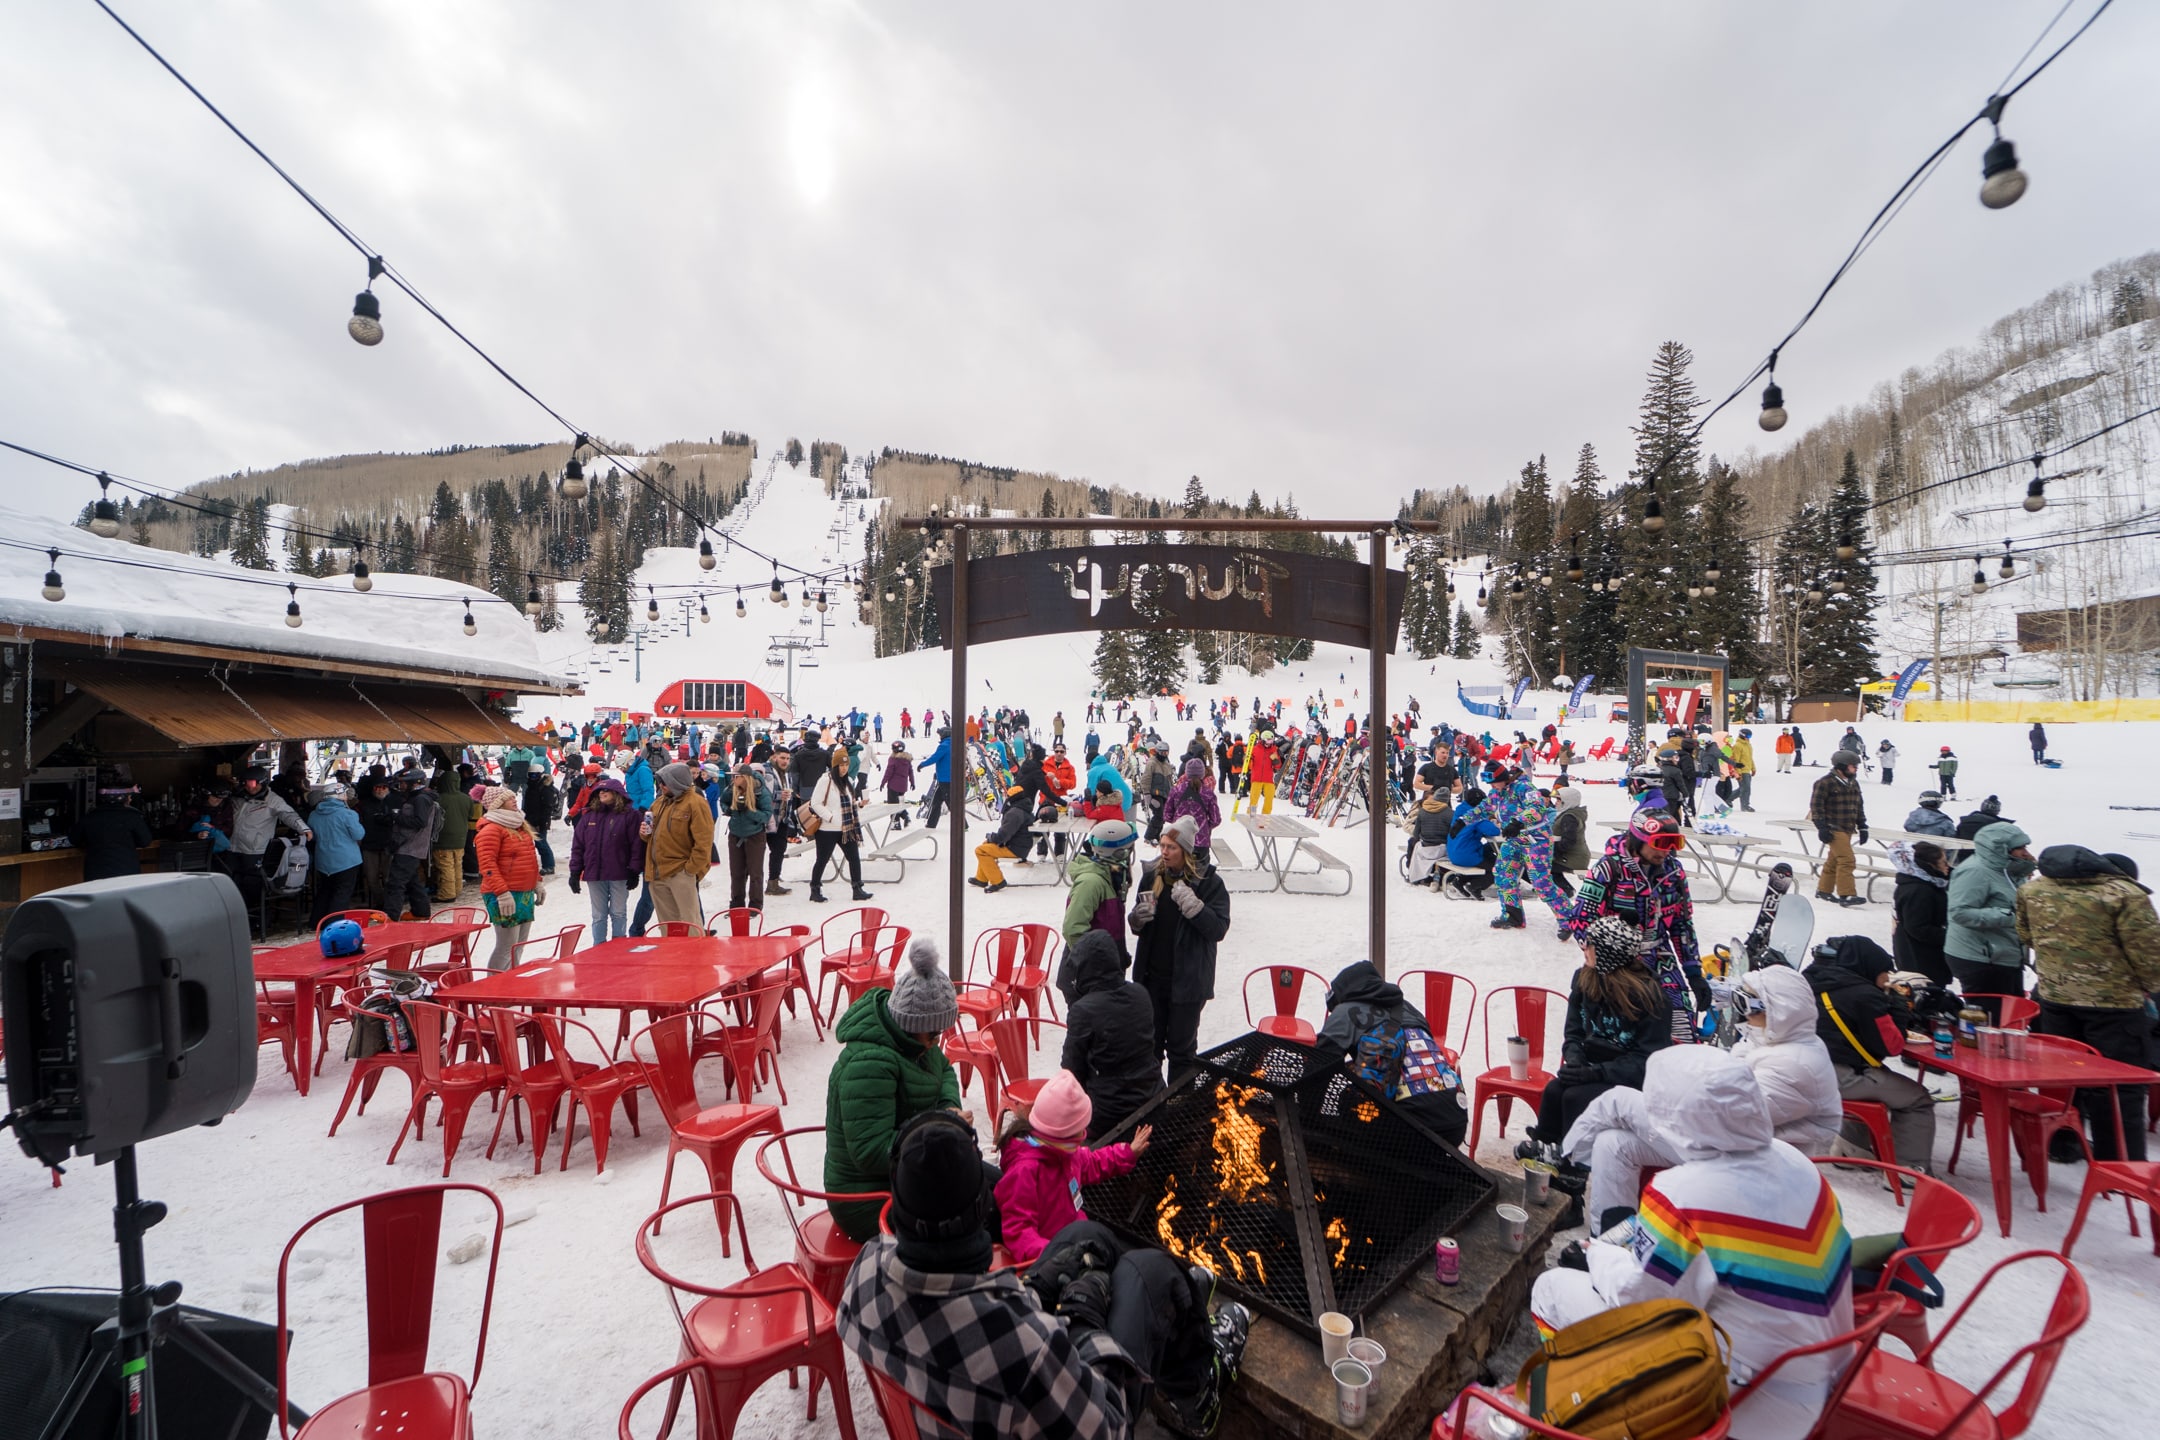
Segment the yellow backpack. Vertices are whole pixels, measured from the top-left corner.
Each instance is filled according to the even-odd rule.
[[[1522,1364],[1515,1396],[1527,1412],[1552,1425],[1597,1440],[1685,1440],[1709,1429],[1726,1405],[1729,1338],[1703,1311],[1681,1300],[1666,1298],[1622,1306],[1558,1331]]]

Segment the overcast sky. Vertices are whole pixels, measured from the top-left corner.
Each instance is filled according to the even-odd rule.
[[[1307,513],[1388,512],[1413,485],[1500,486],[1540,450],[1562,469],[1589,439],[1618,478],[1651,350],[1668,337],[1692,346],[1702,389],[1722,395],[1793,321],[1894,184],[1983,101],[2057,8],[2056,0],[1808,3],[1013,4],[1008,0],[597,5],[546,0],[116,0],[116,7],[266,149],[544,398],[593,432],[643,442],[736,430],[927,450],[1175,493],[1194,472],[1217,494],[1295,494]],[[552,423],[386,286],[383,345],[363,350],[343,330],[365,263],[87,0],[16,0],[0,23],[0,436],[163,483],[331,453],[560,438]],[[2023,202],[1999,214],[1976,203],[1984,130],[1969,137],[1782,360],[1792,434],[2051,288],[2160,243],[2153,137],[2160,134],[2160,5],[2129,0],[2021,96],[2004,119],[2032,182]],[[14,504],[71,514],[90,487],[13,456],[0,459],[0,489]],[[1747,399],[1709,437],[1727,455],[1762,439]],[[2077,0],[2042,54],[2098,2]]]

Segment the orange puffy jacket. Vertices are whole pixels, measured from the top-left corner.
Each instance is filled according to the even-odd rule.
[[[536,890],[539,882],[539,863],[533,837],[520,818],[520,825],[512,827],[485,818],[475,823],[475,846],[481,873],[481,887],[484,893],[497,895]]]

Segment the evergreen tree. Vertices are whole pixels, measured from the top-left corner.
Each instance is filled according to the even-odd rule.
[[[1135,696],[1143,691],[1134,653],[1133,639],[1135,632],[1120,630],[1101,631],[1091,670],[1103,696],[1113,698]]]
[[[256,497],[241,508],[232,542],[232,563],[240,567],[260,571],[269,571],[277,568],[270,556],[268,548],[267,497]]]
[[[1438,543],[1431,535],[1419,535],[1411,544],[1405,556],[1405,596],[1401,625],[1403,643],[1415,657],[1427,660],[1448,652],[1448,610]]]
[[[1514,525],[1506,557],[1518,567],[1506,590],[1506,657],[1515,678],[1527,675],[1547,681],[1557,672],[1553,591],[1543,580],[1532,581],[1522,577],[1534,571],[1542,575],[1550,571],[1554,529],[1554,517],[1549,476],[1544,456],[1524,466],[1512,497]]]
[[[541,584],[542,610],[533,623],[537,632],[548,633],[562,629],[564,624],[558,603],[556,582],[551,579]]]
[[[390,529],[389,542],[380,555],[383,569],[391,573],[406,574],[418,573],[418,542],[413,528],[402,514],[394,519]]]
[[[1186,677],[1185,632],[1170,630],[1146,630],[1135,632],[1131,650],[1138,692],[1152,695],[1183,690]]]
[[[1899,415],[1893,407],[1888,416],[1888,434],[1875,474],[1874,497],[1878,505],[1888,506],[1904,495],[1909,487],[1910,480],[1905,456]]]
[[[506,517],[490,524],[486,565],[488,590],[510,602],[522,606],[526,589],[510,520]]]
[[[1689,577],[1689,586],[1699,586],[1704,593],[1690,601],[1705,646],[1728,656],[1730,674],[1736,677],[1761,673],[1760,652],[1756,637],[1761,607],[1755,580],[1752,550],[1747,543],[1747,500],[1739,490],[1737,472],[1713,457],[1708,466],[1699,530],[1704,558],[1701,570]],[[1714,581],[1708,575],[1713,560],[1719,575]]]
[[[462,518],[463,513],[462,506],[446,481],[439,481],[430,507],[429,518],[431,525],[440,525],[454,519]]]
[[[1207,685],[1215,685],[1221,682],[1223,663],[1223,647],[1221,633],[1211,630],[1194,632],[1194,651],[1200,682]]]
[[[1555,583],[1554,619],[1560,633],[1556,667],[1578,680],[1587,675],[1603,676],[1610,682],[1621,674],[1622,650],[1613,594],[1604,587],[1617,559],[1602,509],[1604,479],[1593,447],[1586,443],[1579,451],[1576,471],[1556,522],[1554,552],[1559,573]],[[1578,580],[1568,573],[1577,567],[1583,572]]]
[[[1479,625],[1465,604],[1458,602],[1454,623],[1453,656],[1459,659],[1476,659],[1481,652],[1482,644]]]
[[[426,550],[430,573],[436,577],[466,584],[473,584],[477,567],[477,559],[470,524],[459,514],[429,527],[426,539]]]
[[[1847,449],[1837,484],[1823,512],[1816,560],[1830,580],[1802,658],[1802,693],[1849,693],[1878,676],[1880,664],[1873,640],[1878,583],[1869,557],[1871,550],[1867,535],[1869,495],[1852,450]],[[1851,557],[1840,558],[1840,547],[1852,549]]]
[[[1683,602],[1686,567],[1693,557],[1695,512],[1700,486],[1700,446],[1694,435],[1694,411],[1702,405],[1688,372],[1693,356],[1681,342],[1661,343],[1653,359],[1640,412],[1634,463],[1623,499],[1617,572],[1622,582],[1614,609],[1624,646],[1685,651],[1701,649],[1692,614]],[[1654,499],[1664,522],[1659,531],[1648,531],[1641,522]]]

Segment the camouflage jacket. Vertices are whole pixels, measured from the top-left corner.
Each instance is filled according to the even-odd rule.
[[[2018,936],[2033,949],[2038,973],[2037,997],[2056,1004],[2113,1009],[2134,1009],[2143,1005],[2148,992],[2160,991],[2160,923],[2146,890],[2082,846],[2054,846],[2041,853],[2039,876],[2020,888],[2015,906]]]

